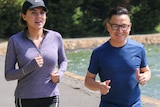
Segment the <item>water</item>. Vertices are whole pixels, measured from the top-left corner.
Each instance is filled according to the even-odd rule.
[[[151,45],[149,46],[145,46],[146,50],[147,57],[150,69],[151,69],[152,75],[151,79],[146,85],[142,86],[140,86],[142,94],[150,97],[155,98],[160,100],[160,90],[159,92],[160,86],[160,55],[160,45]],[[92,50],[76,50],[78,51],[67,52],[68,64],[68,71],[72,72],[73,73],[77,74],[81,76],[85,76],[89,63],[89,61]]]
[[[160,80],[160,45],[152,45],[150,46],[146,46],[146,52],[149,65],[150,69],[151,69],[152,75],[151,79],[148,83],[147,85],[143,86],[141,86],[142,92],[142,94],[155,98],[160,99],[160,90],[159,92],[160,86],[160,82],[159,84]]]

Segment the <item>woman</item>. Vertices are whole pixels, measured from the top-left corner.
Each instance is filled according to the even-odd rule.
[[[5,63],[5,77],[7,81],[14,80],[18,80],[17,86],[15,92],[15,101],[16,107],[59,107],[59,92],[57,84],[60,80],[67,68],[67,59],[65,53],[61,35],[57,32],[43,28],[46,22],[46,18],[47,8],[42,0],[28,0],[24,2],[22,9],[21,20],[22,24],[26,25],[26,28],[22,31],[14,35],[9,38],[6,56]],[[18,66],[17,68],[16,63]],[[55,68],[58,67],[58,69]]]

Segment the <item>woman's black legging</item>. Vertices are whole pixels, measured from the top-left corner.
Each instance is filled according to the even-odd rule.
[[[59,107],[59,96],[52,96],[54,97],[41,98],[27,99],[15,98],[15,103],[16,107]]]

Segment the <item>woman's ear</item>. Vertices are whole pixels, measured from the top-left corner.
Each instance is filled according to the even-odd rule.
[[[22,13],[21,16],[24,21],[26,21],[25,14]]]

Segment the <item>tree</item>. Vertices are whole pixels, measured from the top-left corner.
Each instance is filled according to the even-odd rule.
[[[156,32],[156,28],[159,24],[160,26],[160,0],[133,0],[130,2],[130,6],[132,17],[133,29],[132,27],[133,33],[154,33]]]
[[[76,31],[76,27],[77,29],[80,27],[76,26],[76,24],[74,18],[74,14],[76,14],[76,10],[79,6],[81,3],[81,1],[70,0],[64,1],[66,0],[49,0],[45,1],[47,5],[49,11],[47,15],[48,16],[46,26],[47,28],[55,30],[59,32],[65,37],[77,37],[75,36],[75,32],[76,32],[76,36],[79,32],[77,32]]]
[[[21,8],[20,10],[21,5],[20,7],[21,1],[19,0],[18,1],[12,0],[0,0],[0,5],[1,3],[0,8],[0,37],[8,37],[17,32],[20,30],[20,24],[19,20],[20,18],[19,16]]]
[[[100,36],[104,36],[108,35],[105,25],[105,19],[107,18],[110,8],[116,5],[122,5],[126,7],[130,10],[131,14],[131,21],[133,25],[131,34],[144,33],[155,33],[158,25],[160,30],[160,10],[159,3],[160,5],[160,0],[107,0],[109,1],[103,0],[77,0],[79,1],[73,0],[43,0],[46,4],[49,11],[47,15],[47,21],[45,26],[46,28],[54,30],[60,32],[64,38],[72,38],[87,37]],[[0,37],[8,37],[17,32],[21,30],[23,27],[20,22],[20,13],[22,5],[23,0],[0,0]]]

